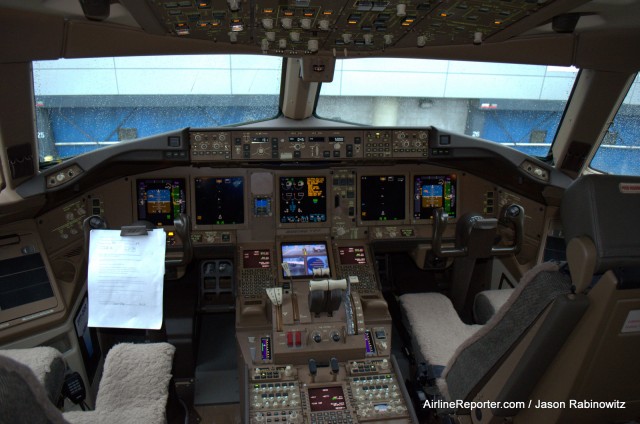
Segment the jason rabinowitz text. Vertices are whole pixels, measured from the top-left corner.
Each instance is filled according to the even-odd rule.
[[[570,409],[625,409],[625,403],[627,402],[617,400],[607,401],[579,400],[574,400],[572,399],[567,402],[563,401],[556,402],[552,402],[537,400],[533,407],[540,409],[563,409],[568,407]]]
[[[488,401],[464,401],[460,400],[454,401],[446,401],[440,400],[426,400],[423,405],[423,408],[442,409],[464,409],[468,410],[481,409],[498,409],[502,408],[513,409],[523,409],[527,408],[546,409],[625,409],[626,402],[617,400],[609,401],[577,400],[561,401],[551,402],[553,401],[531,400],[527,402],[519,401],[510,402]]]

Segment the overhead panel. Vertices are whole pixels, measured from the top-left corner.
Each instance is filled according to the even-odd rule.
[[[342,56],[352,53],[359,55],[381,51],[391,47],[416,47],[458,44],[480,44],[510,25],[530,15],[553,1],[523,0],[508,0],[497,2],[483,0],[429,1],[385,0],[380,1],[358,0],[343,1],[281,0],[252,1],[246,0],[185,0],[181,1],[159,0],[147,0],[159,20],[169,33],[178,37],[201,39],[215,42],[247,45],[265,53],[292,56],[308,55],[323,51]]]

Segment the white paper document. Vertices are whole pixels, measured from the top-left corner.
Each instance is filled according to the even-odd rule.
[[[165,265],[166,235],[163,229],[155,229],[146,236],[120,236],[120,230],[92,230],[90,236],[88,275],[89,327],[105,327],[147,329],[161,329],[163,317],[163,284]]]

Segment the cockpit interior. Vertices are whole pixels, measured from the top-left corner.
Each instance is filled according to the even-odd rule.
[[[383,0],[0,0],[0,355],[0,422],[103,423],[362,423],[417,424],[640,423],[640,151],[640,0]]]

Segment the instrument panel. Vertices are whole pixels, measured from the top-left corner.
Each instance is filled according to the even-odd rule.
[[[194,129],[141,144],[146,148],[170,148],[157,152],[163,156],[165,169],[141,174],[132,174],[89,189],[41,216],[39,223],[46,236],[47,251],[56,251],[82,239],[82,232],[76,223],[91,215],[101,215],[113,229],[143,219],[166,229],[169,246],[179,246],[183,242],[174,234],[173,221],[181,212],[191,217],[191,237],[195,246],[228,245],[250,241],[270,243],[282,236],[321,235],[337,240],[367,240],[371,241],[429,239],[432,235],[432,216],[435,208],[443,207],[451,223],[467,212],[477,212],[489,218],[499,216],[501,208],[516,197],[525,210],[538,211],[542,206],[539,202],[522,197],[480,176],[484,171],[473,172],[463,169],[446,167],[447,159],[465,159],[467,149],[482,144],[428,128],[396,129],[375,128],[317,129]],[[541,232],[539,214],[533,213],[526,230],[533,244],[537,244]],[[454,226],[450,226],[446,236],[451,237]],[[502,147],[498,154],[511,154]],[[516,163],[520,158],[508,158]],[[92,172],[85,170],[84,178]]]

